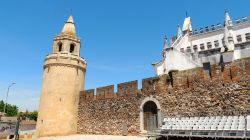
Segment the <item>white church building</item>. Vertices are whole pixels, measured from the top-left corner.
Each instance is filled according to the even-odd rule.
[[[234,23],[231,19],[228,12],[226,10],[225,15],[225,20],[223,25],[220,24],[208,26],[197,29],[193,29],[191,19],[190,17],[186,17],[184,21],[182,30],[178,25],[178,31],[176,36],[170,39],[170,46],[165,35],[164,40],[164,48],[162,53],[163,57],[161,61],[151,64],[154,66],[157,75],[167,74],[171,71],[193,69],[191,68],[202,67],[207,68],[214,64],[218,64],[218,65],[230,62],[238,59],[245,58],[250,56],[250,23],[247,18],[247,16],[237,19]]]

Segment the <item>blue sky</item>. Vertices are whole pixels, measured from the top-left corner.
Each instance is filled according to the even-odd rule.
[[[86,89],[118,83],[133,80],[140,80],[143,78],[154,76],[155,73],[151,63],[161,59],[161,53],[163,46],[163,35],[165,32],[168,37],[175,35],[177,31],[177,25],[183,23],[186,11],[192,19],[193,28],[197,28],[211,25],[219,22],[223,23],[224,17],[224,9],[228,9],[232,19],[244,16],[249,16],[250,10],[250,0],[244,0],[239,1],[233,0],[211,0],[207,1],[195,0],[180,0],[176,1],[158,0],[68,0],[23,0],[21,1],[15,0],[0,1],[0,47],[1,51],[0,60],[0,100],[5,98],[8,85],[13,82],[18,83],[11,88],[8,102],[17,105],[23,110],[27,109],[30,110],[38,109],[42,79],[43,67],[43,63],[45,56],[51,52],[53,40],[53,37],[59,33],[72,10],[72,14],[75,22],[77,33],[82,39],[82,43],[81,56],[85,58],[88,64],[85,85]]]

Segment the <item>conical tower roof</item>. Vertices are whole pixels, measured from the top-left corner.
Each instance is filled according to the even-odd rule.
[[[68,34],[73,36],[76,37],[75,25],[74,24],[73,17],[70,15],[61,32],[61,34]]]

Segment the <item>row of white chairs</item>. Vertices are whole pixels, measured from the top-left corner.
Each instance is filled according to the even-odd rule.
[[[195,117],[175,118],[164,118],[164,124],[162,127],[162,129],[177,130],[234,130],[241,131],[245,130],[250,131],[250,115],[246,116],[221,116],[201,117]]]
[[[235,121],[239,120],[243,120],[246,118],[243,116],[213,116],[209,117],[190,117],[174,118],[164,118],[164,121],[196,121],[200,120],[201,121],[212,120],[214,121],[219,120],[223,121],[227,120],[231,121],[231,120]],[[247,119],[250,119],[250,114],[248,117],[247,115]]]

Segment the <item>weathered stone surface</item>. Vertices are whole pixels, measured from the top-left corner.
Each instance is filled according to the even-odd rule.
[[[96,93],[96,99],[102,99],[113,98],[114,92],[114,85],[108,85],[110,86],[101,87],[97,88]]]
[[[122,135],[123,124],[127,124],[128,128],[128,135],[137,135],[140,131],[140,107],[142,100],[149,96],[152,96],[160,102],[161,110],[163,117],[169,116],[173,117],[192,116],[203,116],[226,115],[239,115],[243,112],[250,114],[250,62],[250,58],[236,61],[225,66],[223,70],[220,66],[211,66],[211,73],[208,73],[201,68],[176,72],[172,72],[172,77],[165,75],[158,77],[143,79],[142,84],[141,94],[136,94],[136,96],[118,96],[117,98],[101,100],[81,100],[79,104],[78,121],[78,133],[89,134],[103,134]]]
[[[117,92],[118,96],[127,96],[131,94],[137,94],[138,88],[138,84],[137,79],[136,81],[132,81],[118,84],[117,87]]]

